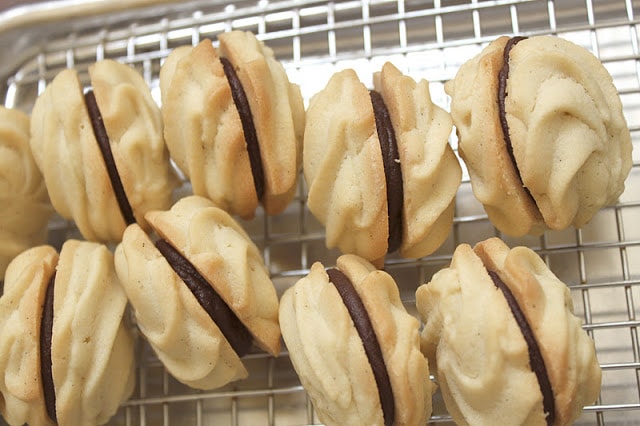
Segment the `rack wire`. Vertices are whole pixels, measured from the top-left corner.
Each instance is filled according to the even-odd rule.
[[[271,1],[263,0],[228,3],[217,1],[148,4],[129,13],[120,11],[28,26],[11,40],[21,39],[26,48],[3,68],[9,70],[0,82],[5,105],[29,112],[36,97],[61,69],[75,67],[84,82],[88,82],[87,67],[98,59],[113,58],[139,69],[159,103],[158,73],[164,59],[174,47],[197,42],[235,28],[254,32],[272,48],[293,82],[300,84],[305,101],[322,88],[332,73],[344,68],[354,68],[362,80],[370,86],[373,73],[389,60],[412,78],[429,80],[435,104],[449,108],[442,84],[454,76],[459,66],[500,34],[553,34],[572,40],[593,52],[610,72],[619,91],[635,148],[632,169],[623,194],[615,205],[602,209],[588,226],[534,237],[511,238],[501,234],[490,224],[480,204],[473,197],[466,172],[457,197],[454,227],[446,243],[433,255],[416,261],[390,257],[384,267],[395,277],[408,310],[415,314],[415,289],[448,263],[455,247],[462,242],[473,243],[492,236],[501,236],[510,246],[525,245],[535,249],[559,278],[568,284],[577,314],[582,317],[585,329],[594,340],[603,372],[603,387],[597,403],[587,407],[577,424],[619,425],[640,423],[640,225],[640,45],[639,30],[640,2],[636,0],[466,0],[432,0]],[[169,376],[143,339],[139,339],[136,393],[121,408],[110,424],[138,425],[175,424],[290,425],[317,424],[317,418],[285,352],[275,359],[257,351],[246,358],[250,378],[207,393],[189,389]],[[279,294],[308,272],[314,260],[331,265],[339,253],[325,248],[323,228],[305,208],[306,190],[301,177],[297,197],[282,216],[268,217],[259,212],[254,220],[241,223],[260,247]],[[72,223],[56,218],[50,225],[51,243],[59,247],[64,240],[78,235]],[[438,393],[431,422],[451,423]],[[452,134],[451,143],[455,150],[458,141]]]

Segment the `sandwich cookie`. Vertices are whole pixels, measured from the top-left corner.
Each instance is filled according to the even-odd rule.
[[[285,69],[275,58],[273,51],[249,32],[231,31],[219,35],[217,50],[210,40],[204,40],[194,47],[184,46],[174,49],[163,64],[160,74],[165,139],[172,157],[178,166],[190,180],[194,194],[208,198],[221,208],[244,219],[251,219],[260,204],[268,215],[275,215],[284,211],[294,196],[301,165],[302,140],[305,118],[304,105],[299,87],[289,82]]]
[[[392,277],[358,256],[343,255],[337,259],[337,267],[326,269],[319,263],[314,263],[308,275],[302,278],[292,287],[286,290],[281,299],[279,316],[282,334],[294,368],[311,399],[321,422],[328,425],[425,425],[431,413],[432,384],[429,378],[429,366],[419,347],[419,321],[407,312],[400,299],[397,286]]]
[[[178,201],[169,211],[149,211],[145,217],[158,237],[155,241],[136,224],[129,226],[115,252],[115,266],[133,308],[139,328],[169,372],[178,380],[189,386],[200,389],[212,389],[246,377],[248,373],[241,358],[252,350],[253,343],[275,357],[280,352],[280,331],[278,323],[278,300],[274,286],[257,248],[237,222],[227,213],[205,198],[197,196],[188,196]]]
[[[427,80],[417,82],[403,74],[390,63],[386,63],[379,73],[374,74],[374,90],[369,90],[361,83],[354,70],[348,69],[333,74],[325,88],[311,99],[307,113],[304,140],[303,169],[308,188],[307,206],[326,229],[326,243],[329,248],[338,247],[343,253],[357,254],[380,267],[386,254],[398,251],[401,256],[412,258],[425,256],[436,250],[448,236],[453,222],[455,196],[461,181],[461,168],[448,140],[452,127],[450,115],[432,103]]]
[[[448,411],[458,425],[489,425],[502,424],[525,425],[571,425],[581,414],[584,406],[595,402],[600,390],[602,373],[596,357],[594,342],[582,328],[580,319],[574,315],[572,302],[568,287],[557,278],[535,252],[525,247],[508,248],[498,237],[478,243],[474,248],[464,244],[458,246],[454,253],[451,265],[435,274],[430,282],[419,287],[416,293],[416,305],[424,324],[421,334],[421,346],[432,367]]]
[[[89,67],[91,86],[85,93],[76,70],[70,69],[61,71],[36,100],[32,113],[31,128],[31,145],[36,163],[42,172],[54,208],[65,218],[74,220],[83,237],[88,240],[109,243],[119,243],[126,225],[136,222],[145,228],[144,213],[149,210],[168,208],[171,204],[173,191],[180,183],[170,164],[168,151],[164,143],[160,110],[153,100],[149,89],[142,77],[132,67],[110,60],[102,60]]]
[[[445,84],[445,90],[451,97],[451,113],[459,139],[459,152],[469,171],[472,188],[476,197],[484,206],[490,220],[500,231],[513,236],[541,234],[545,229],[562,230],[570,226],[583,227],[604,206],[614,203],[624,190],[624,183],[632,164],[632,144],[619,96],[611,77],[601,62],[587,50],[564,39],[551,36],[530,37],[501,37],[492,42],[476,56],[462,65],[454,79]]]
[[[59,253],[51,246],[37,246],[18,255],[10,264],[7,270],[3,294],[0,298],[0,412],[9,425],[95,425],[107,423],[133,391],[135,379],[134,370],[134,339],[126,317],[127,299],[115,273],[112,253],[104,245],[85,241],[67,240]]]

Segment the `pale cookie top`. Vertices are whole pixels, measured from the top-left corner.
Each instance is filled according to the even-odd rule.
[[[0,282],[3,278],[6,268],[11,259],[26,249],[46,242],[48,220],[53,212],[42,175],[35,162],[29,144],[29,132],[30,122],[29,116],[19,110],[11,109],[0,106],[0,207],[0,266]]]
[[[280,319],[282,331],[293,364],[304,387],[311,397],[320,419],[327,424],[383,424],[382,410],[375,379],[361,340],[341,297],[320,263],[314,263],[309,274],[283,293],[280,306]],[[392,277],[357,256],[344,254],[337,260],[337,267],[350,279],[367,310],[384,359],[391,383],[395,405],[395,425],[424,425],[431,414],[432,385],[429,379],[429,367],[419,348],[418,320],[407,313],[400,299],[397,286]]]
[[[326,242],[329,247],[337,247],[344,253],[354,253],[372,261],[383,258],[388,250],[389,225],[385,175],[374,113],[368,89],[361,83],[353,70],[347,69],[334,74],[324,89],[312,98],[308,109],[304,143],[304,174],[309,188],[308,205],[311,211],[326,228]],[[389,112],[398,147],[404,192],[402,220],[402,239],[400,254],[406,257],[421,257],[435,251],[442,243],[450,231],[453,219],[454,198],[461,180],[461,168],[448,142],[452,124],[449,114],[432,103],[427,80],[417,82],[405,76],[389,62],[374,77],[375,88],[382,96]]]
[[[172,156],[180,168],[191,181],[194,194],[209,198],[226,211],[247,218],[253,217],[259,200],[268,214],[278,214],[284,210],[294,195],[301,164],[302,137],[305,119],[303,100],[298,86],[289,82],[287,74],[270,49],[249,32],[232,31],[218,35],[219,48],[215,49],[210,40],[204,40],[194,47],[179,47],[171,53],[162,67],[160,77],[166,140]],[[264,173],[265,192],[262,201],[257,198],[242,125],[220,57],[227,58],[235,70],[247,97],[256,131]]]
[[[488,425],[503,424],[545,424],[541,387],[532,369],[527,343],[502,292],[498,290],[487,271],[495,271],[514,295],[533,333],[543,359],[554,397],[556,424],[571,424],[581,413],[584,406],[595,402],[600,389],[601,371],[596,358],[594,343],[582,328],[580,319],[574,315],[572,302],[567,286],[556,278],[539,256],[526,247],[508,248],[500,239],[492,238],[476,245],[474,249],[464,243],[456,249],[451,266],[436,273],[430,282],[419,287],[416,293],[416,302],[423,321],[422,347],[432,364],[448,410],[458,424]]]
[[[518,43],[512,52],[510,62],[510,77],[507,81],[506,111],[511,135],[514,141],[514,152],[525,185],[532,194],[548,226],[552,229],[562,229],[571,224],[582,226],[604,205],[612,204],[624,190],[624,182],[632,165],[630,133],[622,111],[622,104],[608,72],[595,56],[586,50],[560,38],[550,37],[534,37]]]
[[[53,331],[51,349],[53,381],[55,390],[57,419],[60,424],[105,424],[117,410],[119,406],[132,393],[135,379],[133,340],[129,324],[124,320],[127,299],[115,273],[112,254],[106,247],[96,243],[69,240],[63,244],[59,257],[53,248],[46,246],[35,247],[19,255],[9,266],[5,283],[5,293],[0,301],[0,332],[3,336],[0,340],[0,386],[6,405],[8,422],[51,424],[44,410],[44,397],[42,392],[39,341],[44,295],[51,276],[56,271],[53,301]],[[24,358],[24,353],[32,354]]]
[[[608,72],[598,59],[585,49],[559,37],[539,36],[520,41],[510,50],[506,83],[505,114],[517,169],[513,165],[505,144],[498,106],[498,74],[503,65],[503,53],[508,37],[500,37],[460,68],[455,78],[445,85],[445,89],[452,98],[451,112],[459,137],[459,150],[468,167],[475,196],[483,203],[491,221],[502,231],[510,235],[539,234],[546,228],[560,230],[572,225],[578,227],[587,223],[601,207],[614,202],[624,189],[624,181],[631,167],[631,139],[623,114],[621,102]],[[531,197],[522,188],[523,184],[530,191]]]
[[[31,131],[31,144],[36,162],[43,173],[52,204],[63,217],[74,220],[85,239],[105,242],[119,242],[126,224],[115,197],[104,161],[96,140],[83,96],[83,88],[74,69],[61,71],[37,99],[32,112]],[[160,110],[153,100],[148,87],[140,74],[130,67],[111,60],[95,62],[89,69],[92,88],[101,113],[118,173],[136,220],[145,227],[144,213],[150,209],[166,208],[170,205],[173,190],[179,183],[170,167],[168,151],[164,143]]]

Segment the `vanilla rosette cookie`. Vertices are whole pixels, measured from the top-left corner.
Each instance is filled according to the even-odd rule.
[[[160,75],[165,138],[172,157],[178,166],[190,180],[194,194],[209,198],[228,212],[246,219],[252,218],[258,205],[262,204],[267,214],[274,215],[282,212],[293,198],[301,165],[301,151],[305,117],[303,100],[298,86],[289,82],[287,74],[270,49],[249,32],[233,31],[218,35],[219,47],[215,48],[210,40],[204,40],[194,47],[185,46],[174,49],[163,64]]]
[[[528,38],[498,38],[475,57],[462,65],[454,79],[446,83],[445,90],[451,97],[451,113],[459,138],[459,152],[468,167],[474,194],[483,204],[490,219],[499,230],[510,235],[538,234],[546,229],[561,230],[571,226],[580,227],[587,223],[601,207],[615,202],[624,189],[624,182],[632,166],[630,133],[623,115],[622,105],[611,77],[599,60],[585,49],[561,38],[550,36],[539,36]]]
[[[95,243],[69,240],[63,245],[59,255],[51,246],[37,246],[18,255],[7,268],[3,294],[0,298],[0,412],[9,425],[94,425],[106,423],[117,410],[120,404],[130,396],[134,386],[134,339],[125,316],[127,299],[115,273],[112,254],[105,246]]]
[[[197,196],[189,196],[178,201],[169,211],[148,211],[146,218],[159,237],[155,243],[136,223],[128,227],[115,253],[116,269],[133,307],[138,326],[169,372],[178,380],[194,388],[213,389],[247,376],[247,371],[240,358],[249,352],[254,342],[262,349],[275,356],[280,352],[280,331],[278,323],[278,300],[274,286],[257,248],[237,222],[226,212],[218,208],[208,199]]]
[[[390,63],[386,63],[380,72],[374,75],[375,90],[369,90],[361,83],[353,70],[347,69],[333,75],[325,88],[311,99],[308,110],[304,137],[303,168],[308,188],[308,208],[326,228],[326,243],[329,248],[337,247],[344,253],[356,254],[379,265],[386,254],[398,250],[402,256],[415,258],[430,254],[442,244],[450,232],[453,220],[455,196],[461,181],[461,168],[448,140],[452,127],[450,115],[432,103],[427,80],[416,82],[403,74]]]
[[[119,242],[127,224],[138,222],[146,228],[143,215],[148,210],[168,208],[171,204],[173,190],[180,184],[170,165],[168,151],[163,139],[161,115],[142,76],[129,66],[110,60],[102,60],[88,67],[92,88],[84,94],[77,72],[71,68],[60,72],[37,99],[32,112],[31,131],[31,145],[36,162],[43,174],[53,206],[63,217],[74,220],[83,236],[88,240],[104,242]]]
[[[500,239],[492,238],[476,245],[473,249],[464,243],[456,249],[451,265],[435,274],[430,282],[419,287],[416,293],[417,308],[423,318],[422,347],[435,373],[448,411],[458,425],[496,425],[501,424],[524,425],[570,425],[580,416],[583,406],[596,402],[601,384],[601,370],[597,360],[593,341],[581,327],[581,320],[573,314],[573,306],[568,287],[557,278],[536,253],[525,247],[508,248]]]
[[[47,238],[47,224],[53,210],[49,202],[47,191],[42,175],[33,158],[29,144],[29,116],[19,110],[0,107],[0,281],[2,281],[8,263],[17,255],[28,248],[45,243]]]
[[[429,378],[429,366],[419,347],[419,321],[407,312],[400,299],[397,285],[391,276],[356,255],[343,255],[337,259],[337,268],[326,269],[319,263],[314,263],[309,274],[285,291],[280,301],[280,322],[283,336],[293,365],[315,408],[320,421],[328,425],[425,425],[432,411],[431,401],[433,386]]]

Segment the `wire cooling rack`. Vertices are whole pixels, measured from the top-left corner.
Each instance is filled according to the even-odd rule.
[[[365,0],[333,2],[307,0],[297,1],[178,2],[138,0],[126,11],[95,0],[87,12],[76,1],[59,0],[30,3],[0,12],[0,83],[5,105],[29,112],[36,97],[61,69],[73,66],[87,82],[87,67],[97,59],[112,58],[130,64],[141,72],[159,103],[158,73],[163,60],[176,45],[193,44],[231,29],[252,30],[272,48],[294,82],[300,84],[305,100],[324,87],[331,73],[346,67],[355,69],[364,82],[371,85],[372,73],[389,60],[411,77],[429,79],[435,103],[448,109],[443,83],[454,76],[459,66],[500,34],[554,34],[572,40],[593,52],[611,73],[621,97],[635,148],[633,167],[617,205],[604,208],[587,227],[516,239],[501,235],[488,221],[481,206],[473,197],[466,171],[457,198],[455,224],[447,241],[435,254],[420,260],[387,259],[385,267],[395,277],[408,310],[415,314],[414,290],[449,262],[454,248],[461,242],[473,243],[492,236],[501,236],[510,245],[526,245],[536,250],[559,278],[569,285],[576,310],[595,343],[603,372],[602,392],[596,404],[586,408],[577,424],[622,425],[640,424],[640,288],[640,77],[639,0],[530,0],[461,1]],[[211,392],[192,391],[170,377],[143,340],[139,339],[136,391],[123,405],[110,424],[139,425],[233,424],[301,425],[318,423],[314,411],[293,370],[286,351],[275,359],[257,351],[246,358],[250,378]],[[262,251],[279,294],[305,274],[315,260],[331,266],[339,253],[325,248],[323,229],[306,209],[304,181],[300,179],[298,196],[282,216],[268,218],[259,212],[254,220],[242,223]],[[79,236],[73,224],[56,218],[50,225],[51,243],[58,246],[67,238]],[[451,422],[437,393],[431,422]],[[450,142],[455,149],[458,144],[453,134]]]

